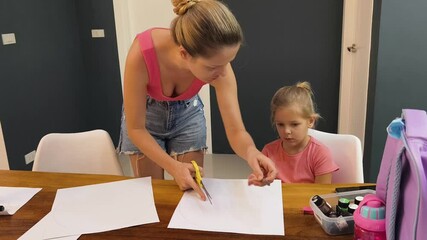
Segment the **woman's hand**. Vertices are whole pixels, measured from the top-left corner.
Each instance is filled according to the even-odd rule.
[[[274,181],[277,175],[277,170],[273,161],[269,158],[264,155],[256,149],[253,149],[251,153],[247,155],[249,156],[247,160],[249,165],[253,170],[252,174],[249,175],[248,180],[248,185],[263,186],[268,185]]]
[[[206,196],[205,194],[193,178],[195,175],[195,170],[192,164],[190,163],[186,163],[176,162],[175,168],[171,174],[181,190],[185,190],[192,189],[196,191],[199,195],[202,200],[204,201],[206,200]],[[203,168],[199,167],[202,177],[203,175]]]

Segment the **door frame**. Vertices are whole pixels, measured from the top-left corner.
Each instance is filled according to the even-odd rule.
[[[341,56],[341,67],[339,109],[338,133],[355,135],[361,140],[363,149],[364,144],[367,110],[367,103],[369,76],[369,72],[371,45],[371,38],[373,15],[373,0],[344,0],[343,15],[342,45]],[[355,43],[356,52],[350,52],[347,48],[352,46]]]

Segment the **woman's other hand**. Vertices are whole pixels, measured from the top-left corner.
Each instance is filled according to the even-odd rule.
[[[248,154],[249,158],[248,159],[249,166],[252,168],[253,172],[249,175],[248,180],[248,185],[262,186],[271,184],[275,179],[277,175],[277,170],[274,163],[271,159],[267,157],[256,149],[250,154]]]

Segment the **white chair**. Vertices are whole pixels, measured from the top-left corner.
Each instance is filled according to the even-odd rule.
[[[115,148],[109,135],[105,130],[93,130],[92,131],[73,133],[53,133],[45,135],[40,141],[36,151],[33,167],[33,171],[55,172],[76,173],[100,174],[117,175],[123,175],[122,169],[116,154]]]
[[[7,154],[6,148],[3,135],[1,123],[0,121],[0,170],[8,170],[10,169],[9,166]]]
[[[308,134],[312,136],[328,147],[331,150],[333,159],[340,169],[332,174],[332,183],[364,183],[363,166],[363,154],[360,139],[353,135],[347,134],[339,134],[323,132],[318,130],[310,129],[309,130]]]

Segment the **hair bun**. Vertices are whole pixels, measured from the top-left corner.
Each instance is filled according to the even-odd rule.
[[[201,0],[172,0],[172,4],[173,4],[174,8],[173,10],[175,14],[180,15],[182,15],[186,13],[188,9],[189,9],[194,5],[200,1]]]
[[[301,88],[311,93],[312,91],[311,84],[309,82],[305,81],[303,82],[298,82],[296,85],[296,87]]]

